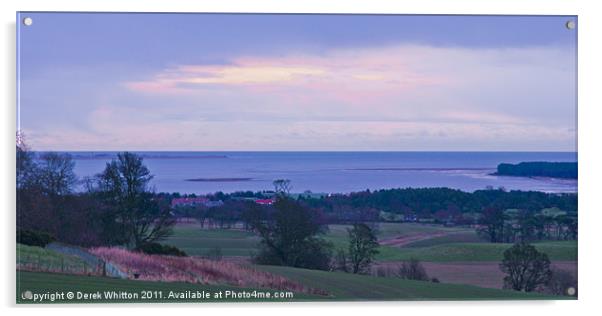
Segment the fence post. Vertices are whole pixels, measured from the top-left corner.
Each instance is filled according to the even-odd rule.
[[[61,272],[64,273],[64,258],[65,257],[61,256]]]

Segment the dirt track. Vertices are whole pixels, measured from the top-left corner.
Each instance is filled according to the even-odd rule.
[[[379,241],[379,244],[385,246],[399,247],[403,247],[409,244],[420,241],[451,235],[460,233],[464,233],[461,231],[451,231],[449,232],[443,232],[433,233],[431,232],[427,233],[423,233],[406,236],[399,236],[394,238],[390,238]]]

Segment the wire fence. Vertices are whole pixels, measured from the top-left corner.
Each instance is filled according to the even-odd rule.
[[[50,250],[57,255],[46,255],[40,252],[36,253],[31,253],[21,252],[17,257],[17,269],[38,272],[48,272],[86,275],[105,276],[119,278],[128,278],[127,274],[122,271],[114,265],[88,252],[86,249],[74,246],[57,243],[52,243],[46,246],[46,249]]]
[[[73,274],[103,276],[107,276],[107,265],[105,261],[99,261],[96,265],[91,265],[87,262],[83,260],[78,260],[78,258],[65,258],[65,256],[50,257],[39,254],[22,254],[18,256],[17,269],[21,270],[39,272],[47,272]]]

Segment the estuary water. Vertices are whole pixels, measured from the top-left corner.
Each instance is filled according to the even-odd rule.
[[[203,193],[243,191],[273,190],[272,182],[276,179],[290,179],[293,193],[309,191],[316,193],[344,193],[367,190],[413,187],[446,187],[469,191],[493,187],[503,187],[508,190],[531,190],[549,192],[577,192],[577,180],[512,177],[491,175],[499,163],[514,163],[532,161],[576,162],[577,156],[576,152],[136,152],[144,158],[144,162],[154,176],[152,184],[157,192]],[[116,157],[116,152],[70,152],[76,163],[75,172],[81,178],[95,175],[104,169],[105,164]]]

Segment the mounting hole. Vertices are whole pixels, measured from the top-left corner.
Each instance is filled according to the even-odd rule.
[[[33,293],[31,291],[27,290],[22,293],[22,298],[25,299],[29,300],[33,298]]]
[[[573,287],[569,287],[567,290],[567,294],[570,296],[574,296],[576,293],[576,289]]]
[[[574,21],[570,20],[571,21],[567,21],[565,25],[567,29],[571,30],[575,28],[576,24]]]
[[[31,26],[33,23],[33,21],[31,17],[27,17],[23,19],[23,24],[26,26]]]

